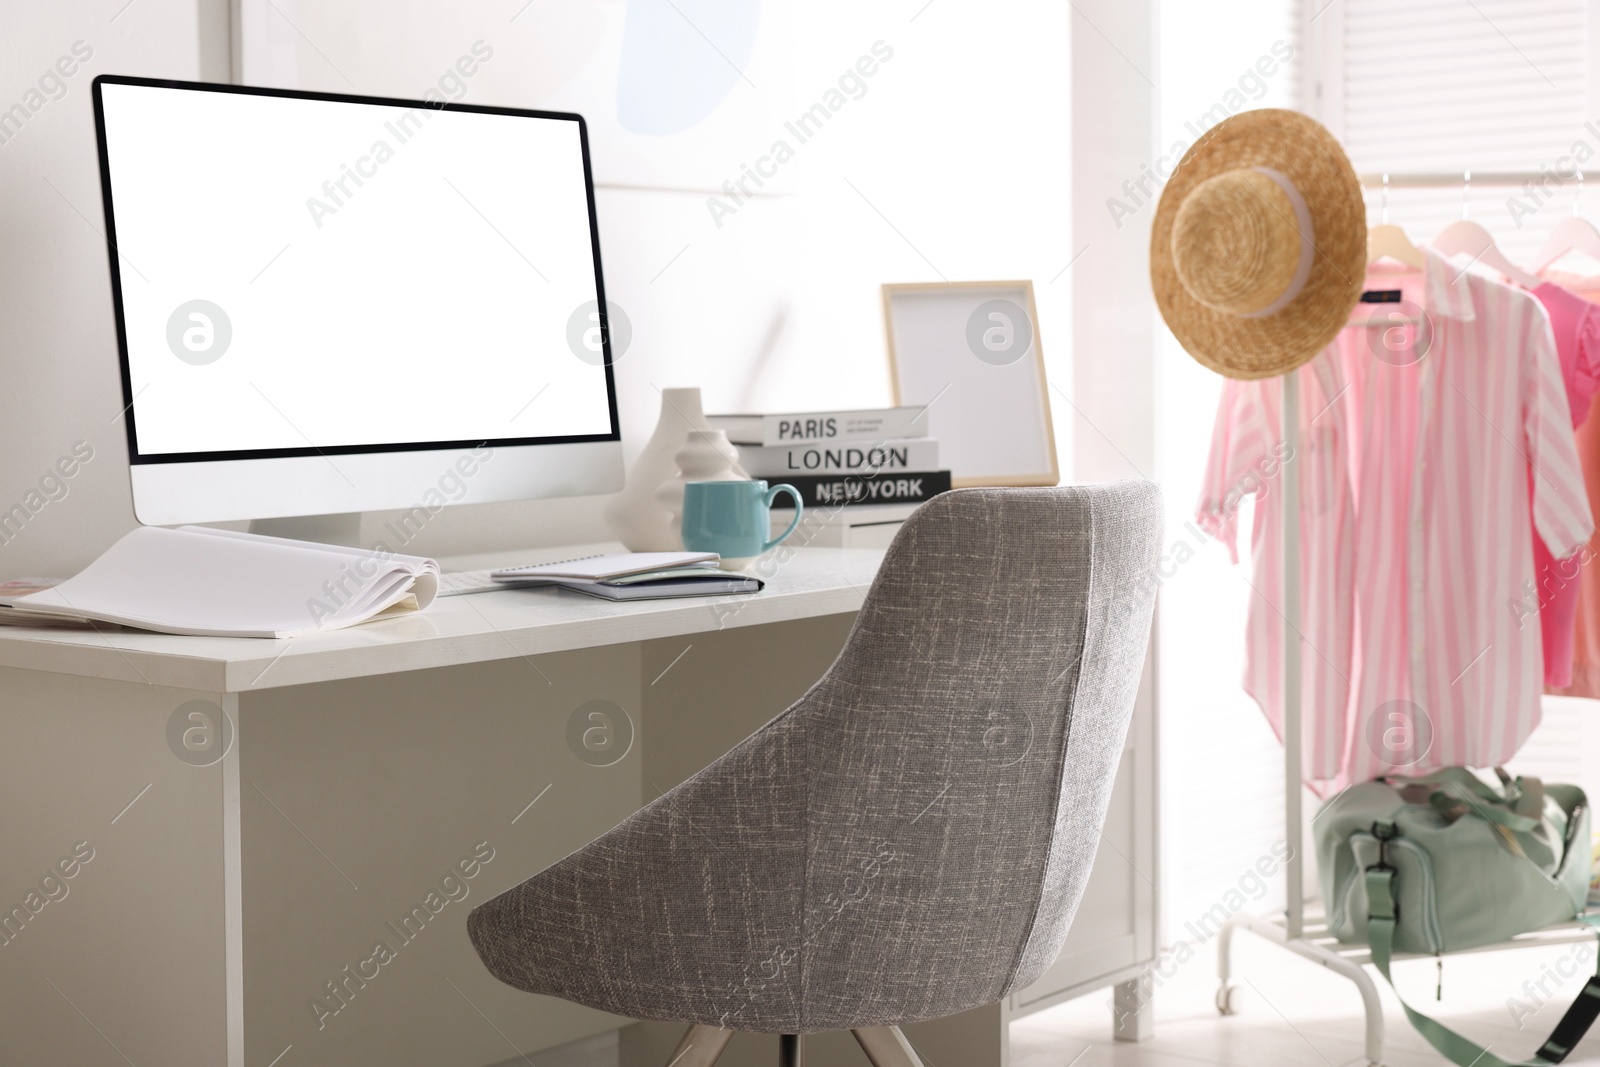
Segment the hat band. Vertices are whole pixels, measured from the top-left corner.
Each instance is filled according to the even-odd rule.
[[[1250,319],[1267,317],[1284,309],[1301,293],[1309,278],[1315,254],[1314,233],[1311,215],[1303,197],[1288,176],[1272,168],[1256,166],[1253,170],[1270,178],[1285,192],[1295,213],[1296,228],[1300,238],[1299,258],[1295,272],[1285,290],[1268,305],[1255,311],[1244,313],[1239,317]]]

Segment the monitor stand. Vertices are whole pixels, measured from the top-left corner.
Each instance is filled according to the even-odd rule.
[[[296,540],[360,548],[361,512],[306,516],[294,516],[251,520],[249,527],[251,533]]]

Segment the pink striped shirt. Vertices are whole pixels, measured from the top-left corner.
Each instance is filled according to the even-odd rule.
[[[1528,502],[1531,491],[1534,525],[1555,554],[1568,556],[1589,539],[1593,526],[1580,473],[1560,366],[1546,312],[1534,296],[1452,265],[1428,249],[1424,271],[1372,271],[1365,288],[1399,290],[1402,302],[1357,305],[1350,328],[1300,371],[1301,454],[1283,456],[1279,381],[1226,383],[1197,519],[1232,548],[1239,496],[1257,497],[1252,539],[1255,573],[1247,629],[1246,687],[1281,737],[1283,706],[1279,463],[1301,464],[1302,711],[1306,781],[1320,796],[1388,772],[1419,774],[1454,763],[1481,768],[1509,760],[1539,720],[1542,662]]]

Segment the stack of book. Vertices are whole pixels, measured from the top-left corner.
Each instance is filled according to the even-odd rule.
[[[951,488],[950,471],[940,467],[938,441],[925,435],[926,415],[921,406],[790,414],[708,416],[710,427],[724,431],[739,450],[739,464],[751,478],[793,485],[799,490],[807,507],[919,503]],[[782,495],[773,506],[788,507],[788,496]]]

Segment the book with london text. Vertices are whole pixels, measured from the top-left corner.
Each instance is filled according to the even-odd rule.
[[[766,447],[739,446],[737,463],[750,477],[771,480],[805,475],[872,474],[906,471],[934,471],[939,469],[938,441],[931,438]]]
[[[806,507],[815,508],[890,503],[920,503],[951,489],[951,474],[946,471],[888,472],[873,475],[857,474],[783,477],[783,484],[793,485],[799,492]],[[792,508],[787,494],[781,494],[774,502],[773,509]]]

